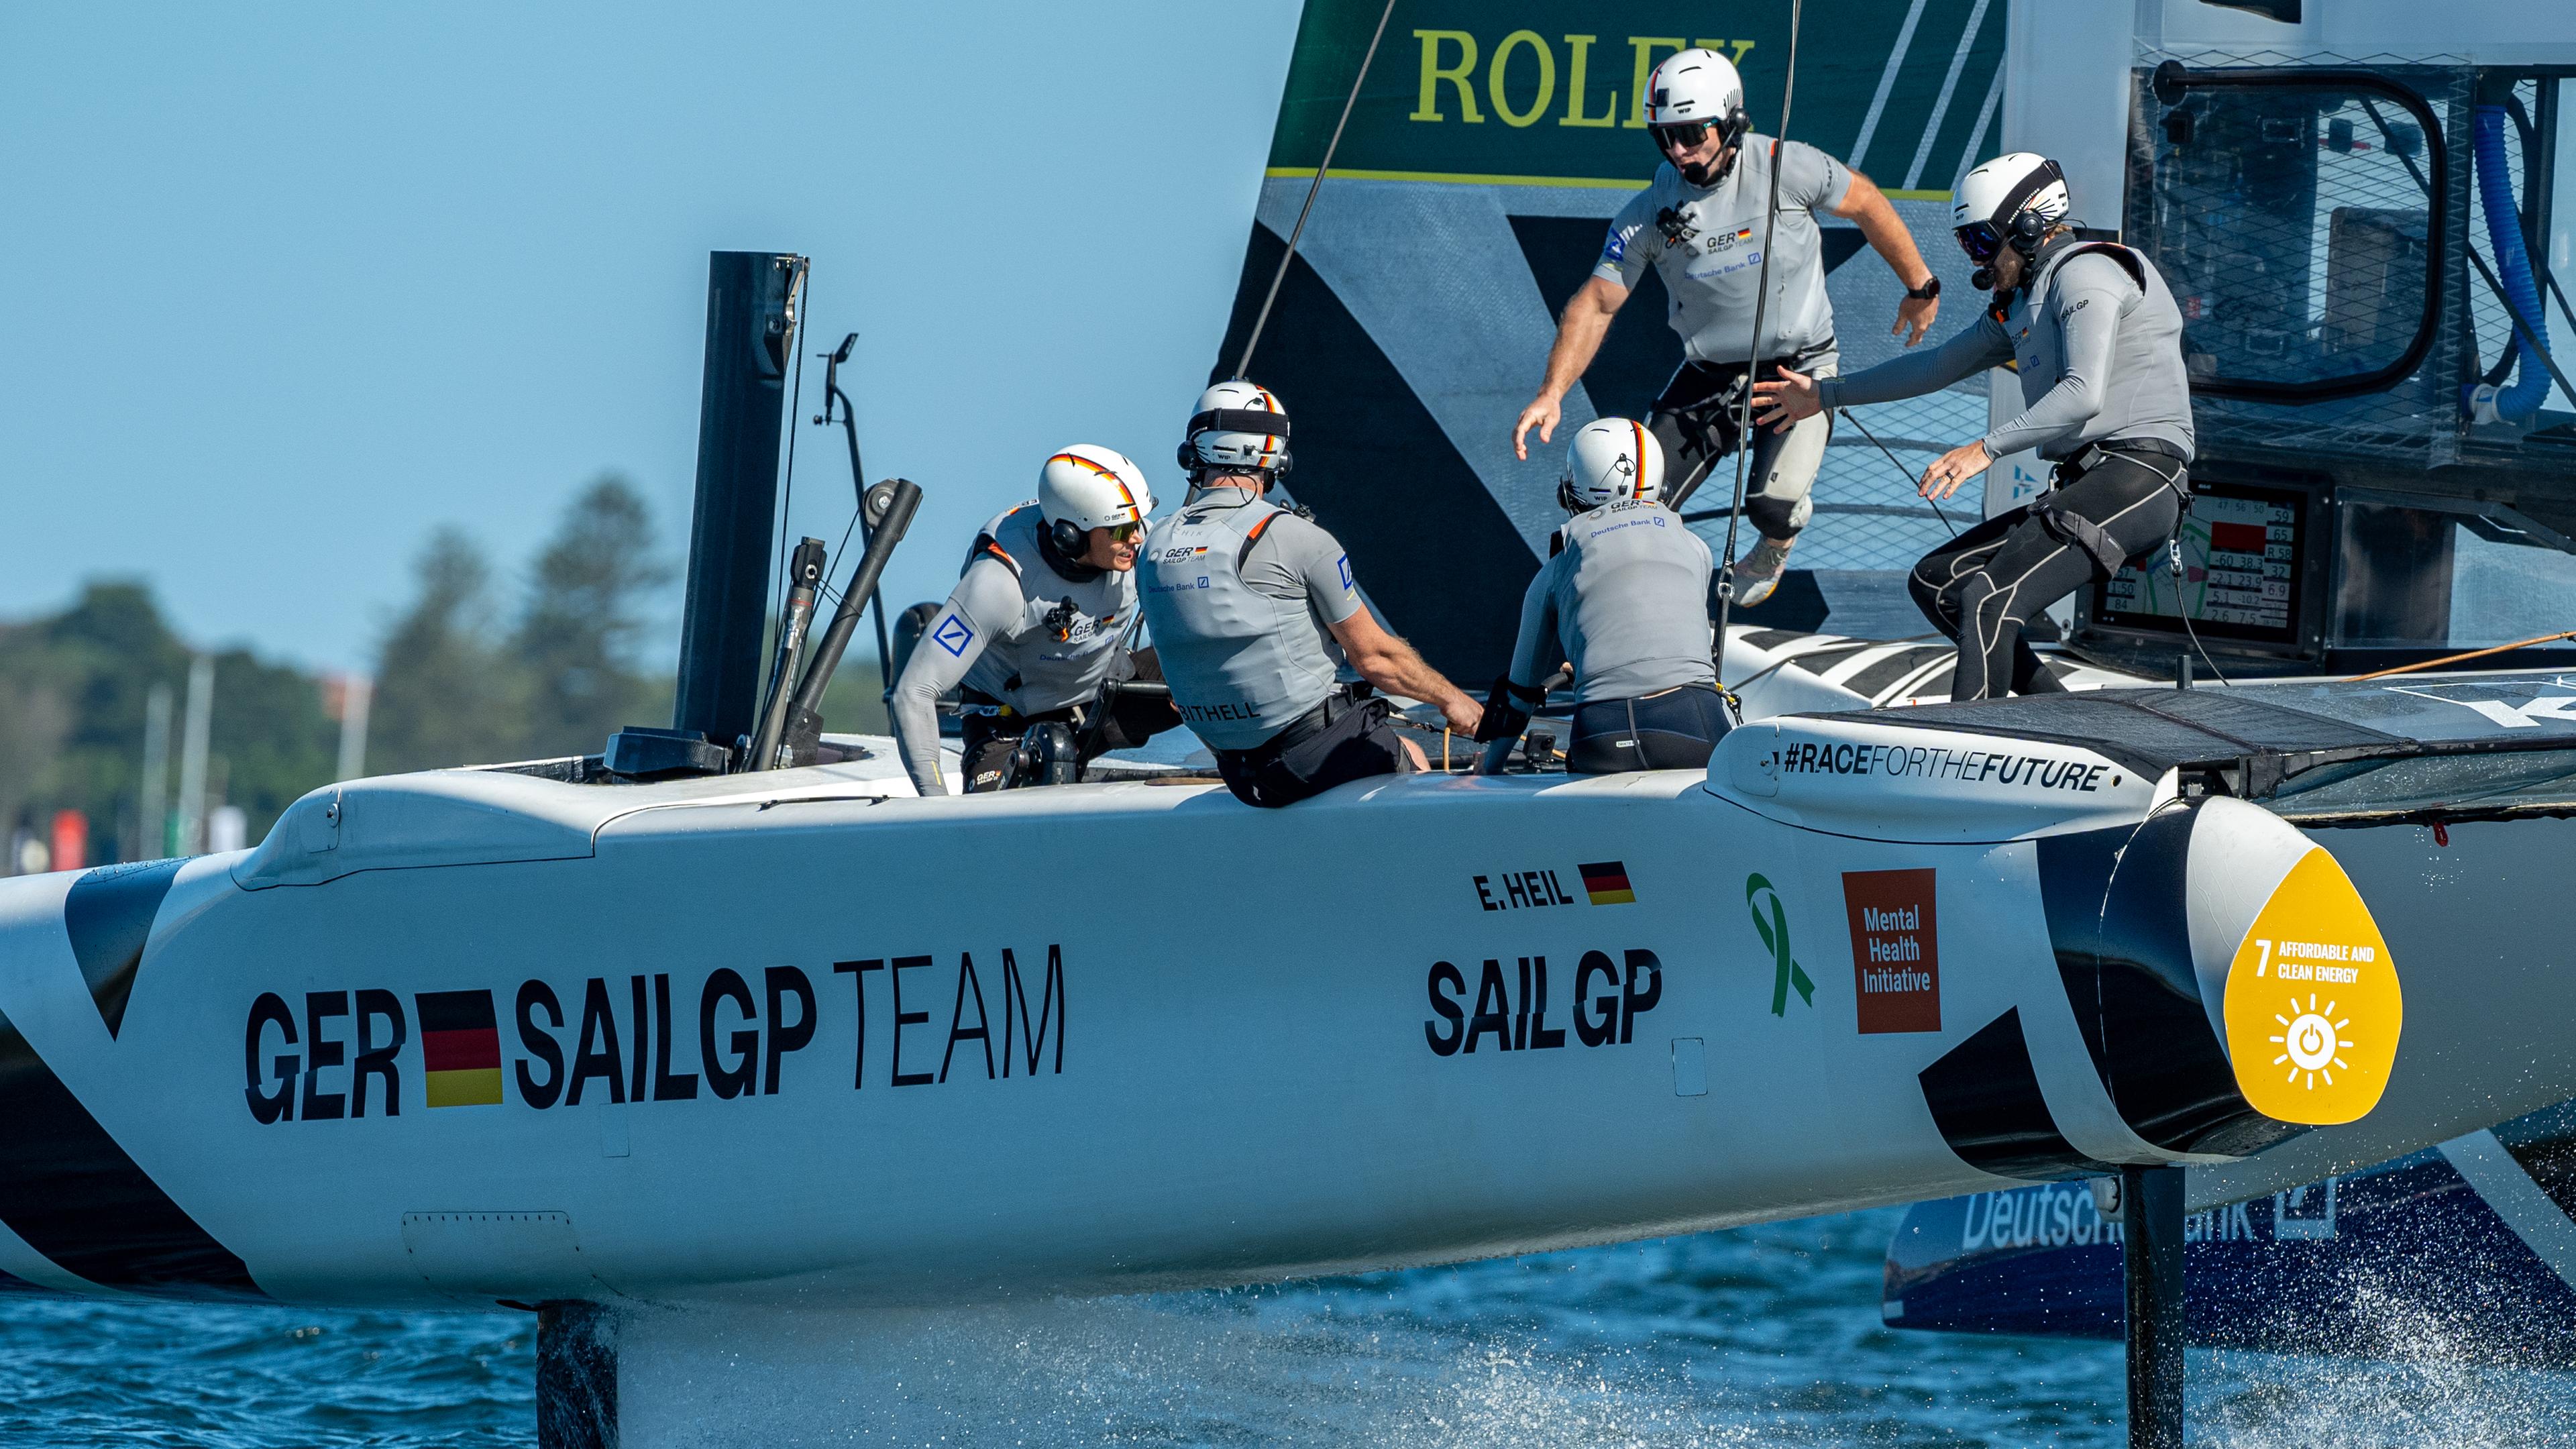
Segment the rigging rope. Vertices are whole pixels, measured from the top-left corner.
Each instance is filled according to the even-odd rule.
[[[1302,232],[1339,143],[1397,0],[1387,0],[1386,5],[1288,239],[1285,250],[1232,375],[1233,380],[1244,380],[1276,298],[1295,254]]]
[[[2360,682],[2420,671],[2558,641],[2576,639],[2576,630],[2567,630],[2501,645],[2354,676],[2347,682]]]
[[[1803,5],[1803,0],[1793,0],[1789,49],[1780,126],[1771,144],[1771,173],[1762,259],[1757,276],[1757,299],[1747,367],[1739,404],[1734,490],[1718,587],[1719,609],[1715,639],[1716,656],[1722,663],[1734,594],[1735,552],[1745,496],[1748,458],[1754,447],[1751,418],[1753,389],[1761,359],[1765,315],[1769,298],[1768,274],[1772,259],[1779,207],[1782,154],[1791,117]],[[1742,723],[1741,701],[1720,680],[1720,694],[1734,723]]]
[[[1847,408],[1838,408],[1837,412],[1842,419],[1851,423],[1897,469],[1909,488],[1914,487],[1917,480],[1915,474],[1898,460],[1886,444],[1882,442]],[[1922,495],[1953,538],[1958,537],[1958,531],[1948,518],[1938,499],[1927,494]]]

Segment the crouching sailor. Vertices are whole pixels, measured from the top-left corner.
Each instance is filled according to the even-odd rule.
[[[1379,690],[1435,704],[1460,733],[1473,733],[1482,710],[1407,644],[1381,627],[1361,602],[1344,549],[1327,530],[1263,497],[1290,465],[1288,416],[1267,390],[1240,381],[1217,384],[1202,394],[1179,453],[1193,489],[1180,509],[1153,528],[1138,568],[1144,614],[1180,716],[1212,750],[1222,778],[1240,800],[1259,807],[1286,806],[1351,780],[1426,767],[1421,751],[1395,733],[1384,699],[1356,699],[1336,680],[1339,656]]]
[[[1652,431],[1627,419],[1605,418],[1584,425],[1570,442],[1558,500],[1574,516],[1551,537],[1551,556],[1527,589],[1510,671],[1493,686],[1478,739],[1490,742],[1484,768],[1493,771],[1546,693],[1544,683],[1562,660],[1571,665],[1577,702],[1567,763],[1570,773],[1595,774],[1647,769],[1703,768],[1727,726],[1713,666],[1707,605],[1713,560],[1708,546],[1659,501],[1664,471],[1662,449]]]
[[[1927,468],[1919,491],[1943,499],[2004,454],[2032,446],[2055,464],[2052,488],[2030,504],[1996,516],[1924,557],[1908,584],[1928,619],[1961,646],[1951,698],[1964,700],[2062,689],[2021,636],[2025,625],[2058,599],[2167,543],[2187,504],[2194,435],[2178,308],[2162,277],[2144,255],[2122,245],[2079,240],[2067,219],[2070,198],[2057,164],[2033,153],[2012,153],[1984,163],[1962,179],[1954,206],[1955,232],[1993,298],[1980,321],[1929,353],[1896,358],[1850,377],[1820,378],[1791,373],[1757,386],[1764,422],[1787,427],[1826,409],[1924,395],[2000,363],[2016,362],[2026,410],[1978,440],[1952,449]]]
[[[940,768],[936,702],[952,687],[960,691],[964,788],[969,792],[1078,780],[1081,766],[1105,750],[1128,747],[1178,723],[1167,699],[1137,693],[1104,701],[1104,687],[1154,668],[1150,649],[1131,655],[1137,596],[1133,570],[1153,500],[1142,471],[1131,460],[1107,448],[1078,444],[1053,454],[1042,466],[1037,496],[986,523],[971,548],[959,584],[928,625],[896,684],[891,713],[907,771],[924,797],[950,793]]]

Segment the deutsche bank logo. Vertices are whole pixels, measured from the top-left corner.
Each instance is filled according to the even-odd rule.
[[[1354,586],[1351,568],[1346,553],[1338,561],[1338,575],[1341,586],[1347,591],[1353,590]]]
[[[961,618],[952,614],[942,620],[931,636],[933,642],[955,657],[961,657],[966,647],[974,639],[974,630]]]

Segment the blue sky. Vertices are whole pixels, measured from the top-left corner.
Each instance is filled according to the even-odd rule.
[[[513,578],[573,491],[607,468],[627,473],[652,502],[670,558],[682,553],[694,467],[707,252],[716,249],[803,251],[814,259],[807,352],[860,331],[854,394],[871,476],[913,476],[930,496],[886,582],[890,601],[943,595],[973,526],[1030,491],[1046,450],[1082,439],[1129,451],[1168,492],[1171,442],[1213,360],[1241,260],[1296,21],[1295,0],[1235,4],[476,5],[9,6],[0,22],[0,619],[58,608],[95,574],[148,578],[185,634],[337,668],[366,666],[432,527],[462,524]],[[851,498],[836,431],[801,428],[792,531],[839,540]],[[820,371],[809,356],[803,414],[818,412]]]

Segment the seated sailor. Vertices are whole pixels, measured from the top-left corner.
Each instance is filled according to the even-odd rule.
[[[936,703],[952,687],[960,692],[964,788],[969,793],[1079,779],[1081,767],[1103,751],[1131,746],[1180,722],[1161,693],[1121,693],[1118,681],[1155,673],[1151,650],[1130,650],[1137,617],[1134,566],[1153,501],[1145,476],[1133,461],[1107,448],[1079,443],[1049,456],[1041,470],[1037,497],[990,520],[974,541],[957,587],[929,622],[897,682],[890,711],[907,771],[922,796],[949,794],[940,766]]]
[[[1181,717],[1211,749],[1222,777],[1236,797],[1254,806],[1282,807],[1354,779],[1426,767],[1420,750],[1396,734],[1384,699],[1357,699],[1336,680],[1340,657],[1377,689],[1438,705],[1454,730],[1472,734],[1481,709],[1401,639],[1385,631],[1363,605],[1342,546],[1312,520],[1263,500],[1290,465],[1289,420],[1275,397],[1255,384],[1232,380],[1203,393],[1179,451],[1192,490],[1180,509],[1154,527],[1138,566],[1144,614]]]
[[[1550,557],[1527,588],[1510,671],[1494,683],[1478,738],[1489,743],[1483,770],[1498,770],[1511,743],[1546,697],[1545,682],[1562,660],[1570,664],[1577,701],[1567,762],[1570,773],[1594,774],[1647,769],[1703,769],[1728,725],[1716,684],[1707,601],[1713,564],[1709,546],[1660,503],[1664,456],[1654,432],[1629,419],[1603,418],[1584,425],[1569,444],[1558,500],[1573,516],[1551,538]]]
[[[2081,240],[2069,219],[2070,196],[2057,163],[2032,153],[2011,153],[1982,164],[1961,180],[1954,205],[1954,231],[1993,298],[1983,317],[1927,354],[1902,355],[1853,376],[1832,379],[1784,372],[1780,381],[1756,384],[1765,422],[1783,427],[1832,408],[1923,395],[2008,361],[2016,365],[2025,409],[2019,416],[1938,458],[1926,471],[1919,490],[1928,498],[1945,498],[2000,456],[2028,447],[2054,463],[2053,487],[2028,505],[1997,515],[1929,553],[1915,566],[1908,587],[1931,622],[1961,646],[1951,698],[1965,700],[2063,689],[2023,638],[2023,627],[2061,597],[2168,542],[2187,506],[2195,435],[2177,304],[2153,263],[2132,247]]]

